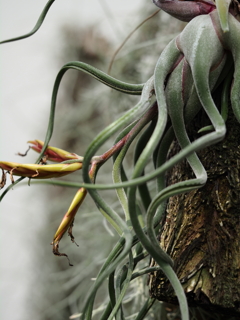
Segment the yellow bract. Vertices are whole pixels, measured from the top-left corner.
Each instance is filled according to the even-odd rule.
[[[22,164],[11,162],[7,162],[1,161],[0,164],[0,168],[7,171],[12,175],[13,175],[38,179],[44,179],[61,177],[76,171],[82,168],[82,163],[78,163],[78,162],[70,164],[52,164],[48,165],[34,164]]]
[[[56,247],[54,251],[58,250],[58,244],[64,234],[72,225],[75,216],[87,193],[87,190],[84,188],[80,188],[73,199],[71,204],[67,212],[64,216],[62,221],[59,227],[54,236],[53,242],[52,244]],[[70,234],[72,241],[74,238],[70,232],[69,236]]]

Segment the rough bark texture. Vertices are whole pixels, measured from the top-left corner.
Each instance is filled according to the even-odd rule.
[[[240,125],[230,113],[227,123],[227,135],[223,141],[198,153],[201,160],[208,174],[208,182],[203,188],[181,195],[170,197],[165,218],[161,226],[160,244],[175,261],[174,268],[187,294],[188,301],[190,306],[200,306],[213,312],[230,315],[235,315],[236,319],[240,319]],[[175,304],[177,301],[171,286],[161,271],[150,275],[150,294],[160,300]],[[186,161],[173,168],[168,177],[168,185],[180,181],[189,179],[193,177],[192,171]],[[188,129],[191,140],[198,138],[197,132],[205,123],[204,117],[199,115],[197,121]],[[171,156],[180,150],[176,142],[172,145]]]

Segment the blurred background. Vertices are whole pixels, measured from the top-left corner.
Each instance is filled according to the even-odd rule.
[[[67,253],[74,267],[69,267],[67,259],[53,256],[50,244],[54,234],[74,195],[77,190],[50,186],[33,184],[29,187],[26,181],[8,192],[0,204],[1,268],[1,299],[0,318],[16,320],[33,318],[37,320],[54,319],[67,319],[73,314],[79,313],[90,279],[94,278],[117,237],[106,224],[88,196],[75,219],[74,235],[79,247],[71,243],[69,237],[65,236],[61,242],[60,251]],[[102,0],[73,0],[69,1],[57,0],[52,6],[40,30],[32,37],[16,42],[0,45],[1,68],[0,81],[0,131],[0,160],[33,164],[38,156],[32,151],[24,158],[18,157],[17,152],[23,153],[28,149],[27,141],[37,139],[44,140],[47,127],[52,87],[56,76],[61,66],[70,61],[77,60],[86,62],[106,72],[115,51],[132,30],[157,9],[150,0],[124,0],[120,1]],[[132,107],[138,98],[124,95],[109,89],[87,75],[73,71],[68,71],[61,84],[57,106],[55,129],[51,145],[83,155],[88,145],[97,133],[124,111]],[[152,75],[157,59],[165,45],[179,32],[184,25],[173,19],[169,24],[168,16],[161,12],[142,26],[130,39],[119,53],[110,73],[118,79],[133,83],[143,83]],[[16,0],[0,1],[0,40],[24,34],[32,29],[47,1]],[[118,210],[117,199],[114,192],[106,191],[102,195]],[[110,169],[107,165],[99,174],[99,181],[103,182],[107,175],[111,179]],[[104,288],[99,294],[99,305],[104,302]],[[73,181],[82,181],[79,173],[73,176]],[[103,150],[112,146],[113,140]]]

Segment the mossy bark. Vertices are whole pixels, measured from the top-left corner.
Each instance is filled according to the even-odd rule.
[[[227,135],[223,141],[200,152],[198,154],[208,174],[208,181],[203,188],[169,198],[165,217],[161,224],[160,245],[174,259],[174,268],[185,290],[190,306],[199,306],[206,309],[223,314],[234,315],[240,319],[240,126],[231,112],[227,122]],[[171,285],[161,271],[150,275],[150,294],[160,300],[175,304],[177,300]],[[186,160],[172,169],[167,178],[168,185],[184,180],[188,180],[194,176]],[[199,115],[189,130],[189,135],[192,140],[199,138],[198,130],[206,124],[204,115]],[[171,149],[171,156],[179,151],[178,143],[174,142]]]

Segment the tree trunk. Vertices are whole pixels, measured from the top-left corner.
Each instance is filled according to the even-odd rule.
[[[218,319],[212,314],[216,312],[224,316],[224,320],[233,315],[235,319],[240,319],[240,126],[230,110],[227,122],[227,134],[225,140],[198,153],[198,154],[208,174],[208,181],[204,187],[194,191],[169,198],[165,219],[161,222],[160,245],[174,259],[174,268],[184,288],[190,306],[202,308],[211,312],[213,319]],[[150,275],[150,294],[159,300],[177,304],[173,289],[161,271]],[[194,177],[188,163],[184,161],[172,169],[167,178],[168,185]],[[191,141],[201,136],[197,132],[202,127],[206,125],[206,119],[202,111],[188,130]],[[178,144],[174,142],[171,149],[171,156],[180,150]]]

